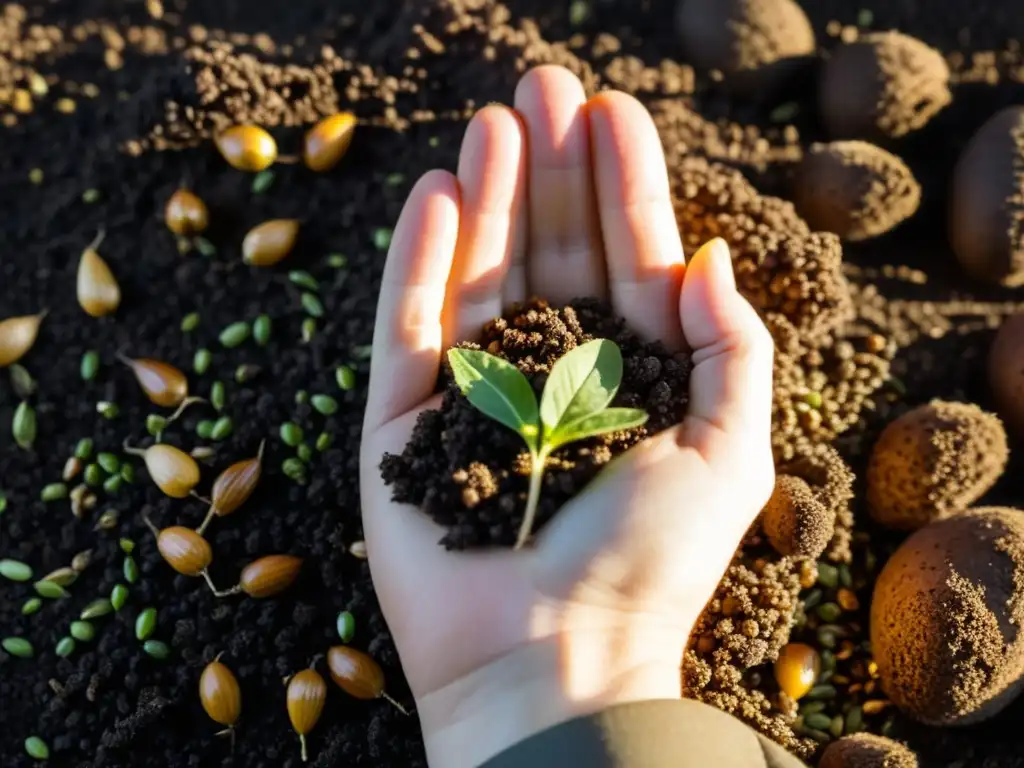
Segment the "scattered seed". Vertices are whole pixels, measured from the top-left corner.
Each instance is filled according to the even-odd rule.
[[[121,463],[117,456],[109,452],[101,452],[96,456],[96,461],[102,469],[108,473],[116,473],[119,469]]]
[[[211,502],[208,514],[196,532],[202,534],[214,516],[223,516],[233,513],[246,501],[255,489],[262,474],[262,458],[266,441],[261,441],[256,457],[239,461],[230,466],[220,474],[213,485]]]
[[[261,223],[247,233],[242,244],[243,262],[248,265],[260,267],[268,267],[276,264],[287,256],[294,246],[299,230],[299,221],[294,219],[277,219]]]
[[[95,464],[89,464],[85,469],[83,476],[85,483],[89,486],[96,487],[102,484],[104,479],[102,470],[99,465],[94,463]]]
[[[851,589],[843,588],[838,591],[837,600],[841,608],[846,611],[855,611],[859,609],[860,605],[859,600],[856,595]]]
[[[234,725],[241,713],[241,694],[237,680],[229,668],[216,659],[205,667],[200,679],[199,689],[201,703],[208,716],[216,722],[229,727]]]
[[[804,717],[804,722],[807,727],[817,730],[828,730],[832,720],[831,716],[820,712],[811,714]]]
[[[38,185],[42,183],[45,179],[45,175],[42,169],[38,168],[32,168],[29,173],[29,179],[32,184]]]
[[[188,396],[188,382],[184,373],[174,366],[161,361],[150,359],[131,359],[119,354],[118,359],[131,369],[140,386],[152,403],[161,407],[175,407],[181,405]]]
[[[114,611],[120,611],[126,603],[129,596],[129,590],[125,585],[119,584],[113,587],[110,598],[110,602]]]
[[[95,636],[95,630],[94,625],[87,621],[74,621],[70,626],[70,634],[77,640],[83,642],[89,642],[93,640]]]
[[[211,405],[218,411],[222,411],[226,402],[226,394],[225,385],[220,381],[215,381],[211,387],[210,400]]]
[[[150,656],[158,660],[164,660],[170,655],[170,648],[164,643],[158,640],[146,640],[143,646],[143,650]]]
[[[32,645],[28,640],[18,637],[9,637],[3,639],[0,644],[6,652],[13,656],[21,658],[31,658],[34,654],[34,650]]]
[[[389,174],[385,178],[385,185],[390,186],[397,186],[402,184],[405,179],[405,175],[400,172],[394,172]]]
[[[333,442],[333,436],[325,431],[319,435],[316,441],[315,446],[318,451],[323,452],[329,449]]]
[[[338,403],[333,397],[322,394],[312,395],[311,402],[313,408],[323,415],[332,415],[338,411]]]
[[[29,598],[22,606],[21,611],[21,615],[30,615],[39,611],[43,604],[41,599],[37,597]]]
[[[8,504],[8,500],[5,494],[0,490],[0,516],[6,511]]]
[[[336,368],[335,375],[338,388],[344,391],[352,390],[355,387],[356,381],[355,373],[352,368],[343,365]]]
[[[350,647],[342,645],[330,647],[327,654],[327,662],[332,680],[349,695],[359,699],[371,699],[384,698],[401,712],[407,715],[407,711],[384,691],[384,674],[379,664],[367,654]]]
[[[96,404],[96,409],[99,414],[108,420],[112,420],[118,417],[120,413],[119,407],[115,403],[107,401],[101,401]]]
[[[0,368],[16,362],[30,351],[37,339],[40,326],[47,313],[45,311],[38,314],[13,317],[0,321]]]
[[[342,254],[330,254],[327,259],[328,265],[333,268],[338,269],[344,268],[347,264],[347,258]]]
[[[68,596],[67,591],[60,585],[50,581],[41,580],[34,583],[33,587],[39,596],[48,599],[60,599]]]
[[[110,530],[117,526],[119,519],[119,513],[113,509],[108,509],[103,512],[98,519],[96,527],[101,530]]]
[[[355,620],[353,614],[348,611],[341,611],[337,617],[336,626],[339,636],[343,642],[348,643],[354,638],[355,630]]]
[[[297,447],[301,442],[304,434],[302,428],[292,422],[286,422],[280,426],[280,436],[282,441],[289,447]]]
[[[206,446],[198,446],[191,451],[190,454],[194,459],[205,461],[215,457],[215,452],[213,448]]]
[[[19,582],[25,582],[31,580],[33,573],[33,569],[28,564],[12,559],[0,559],[0,575],[9,580]]]
[[[307,344],[312,340],[315,335],[317,328],[315,319],[311,317],[304,319],[301,328],[301,339],[302,343]]]
[[[367,344],[365,345],[359,345],[353,348],[352,356],[356,359],[364,361],[370,359],[372,355],[372,344]]]
[[[838,571],[839,583],[846,588],[851,588],[853,585],[852,573],[849,566],[844,563],[838,567]]]
[[[101,194],[100,190],[94,188],[90,188],[83,191],[81,198],[84,203],[88,204],[92,204],[96,202],[101,198]]]
[[[321,118],[304,136],[303,160],[307,167],[316,172],[328,171],[336,165],[346,153],[351,143],[357,123],[355,116],[349,112],[340,112]]]
[[[128,455],[141,455],[144,459],[149,476],[164,494],[173,498],[183,498],[188,497],[200,479],[200,470],[194,459],[176,447],[165,444],[156,444],[144,450],[131,447],[126,441],[122,446]]]
[[[76,281],[76,291],[78,303],[87,314],[93,317],[100,317],[112,314],[117,310],[121,300],[121,291],[116,279],[107,264],[96,250],[104,238],[102,229],[81,254]]]
[[[874,14],[872,10],[868,8],[865,8],[858,11],[857,20],[857,26],[864,28],[870,27],[874,19]]]
[[[67,459],[62,470],[62,478],[65,482],[69,482],[77,476],[82,470],[82,461],[76,457],[72,456]]]
[[[309,272],[302,270],[293,270],[288,273],[288,278],[293,284],[311,291],[319,291],[320,287],[318,282]]]
[[[157,610],[151,607],[145,609],[138,615],[135,625],[135,635],[138,640],[143,641],[149,638],[155,630],[157,619]]]
[[[12,419],[11,432],[17,445],[25,450],[31,450],[37,435],[36,415],[34,410],[26,401],[22,401],[16,409]]]
[[[205,440],[211,437],[214,425],[214,420],[202,420],[196,424],[196,435]]]
[[[303,308],[307,314],[315,318],[322,318],[324,315],[324,308],[320,300],[315,294],[306,292],[301,295],[301,303]]]
[[[878,714],[890,706],[890,702],[886,700],[875,699],[866,701],[863,706],[863,714],[872,715]]]
[[[74,453],[75,457],[84,461],[90,458],[94,444],[92,439],[88,438],[83,438],[78,441]]]
[[[774,108],[771,112],[769,118],[773,123],[785,123],[794,119],[800,113],[800,105],[796,102],[786,102]]]
[[[377,249],[382,251],[388,249],[390,245],[393,233],[391,229],[387,228],[376,228],[373,233],[373,241],[374,245]]]
[[[232,126],[215,135],[214,140],[218,150],[229,164],[238,170],[253,172],[258,172],[270,167],[277,158],[277,146],[275,140],[264,128],[250,124]]]
[[[75,486],[70,493],[71,509],[73,516],[77,519],[81,520],[84,516],[86,508],[85,502],[87,495],[91,495],[88,490],[88,487],[83,483]]]
[[[65,658],[69,656],[74,652],[76,645],[75,639],[65,635],[57,644],[55,650],[56,655],[60,657]]]
[[[237,367],[235,373],[235,381],[240,384],[243,384],[255,378],[259,373],[261,369],[259,366],[252,364],[242,364]]]
[[[80,614],[80,619],[85,620],[90,620],[102,617],[107,615],[114,611],[114,608],[111,601],[106,598],[98,598],[87,605]]]
[[[79,552],[72,558],[71,567],[74,571],[80,573],[86,570],[92,561],[93,553],[93,549],[88,549]]]
[[[293,457],[285,460],[282,464],[282,470],[285,475],[294,481],[301,484],[305,482],[306,472],[304,465],[299,459]]]
[[[36,736],[31,736],[26,739],[24,743],[26,753],[32,758],[40,760],[45,760],[49,758],[50,754],[48,746],[42,739]]]
[[[837,689],[831,685],[826,684],[824,685],[816,685],[806,694],[806,698],[810,700],[830,700],[835,698],[838,693]]]
[[[55,584],[61,587],[67,587],[74,583],[78,576],[78,572],[74,569],[70,567],[61,567],[51,572],[42,578],[41,581]]]
[[[233,423],[231,418],[227,416],[223,416],[217,420],[214,424],[209,438],[216,441],[224,440],[232,434],[233,430]]]
[[[842,615],[842,608],[835,603],[829,602],[818,606],[816,612],[822,620],[831,623],[839,619]]]
[[[254,194],[261,194],[267,191],[273,184],[275,177],[274,171],[269,170],[263,170],[256,174],[253,178],[251,189]]]
[[[308,402],[308,393],[304,390],[298,390],[294,396],[294,400],[296,405],[302,405]]]
[[[570,4],[568,14],[569,18],[569,22],[572,27],[578,27],[586,22],[590,15],[590,7],[587,0],[575,0]]]
[[[819,561],[818,568],[818,582],[823,586],[830,589],[834,588],[838,585],[839,579],[838,569],[833,565]]]
[[[238,587],[225,591],[232,594],[240,591],[254,598],[264,598],[278,594],[288,588],[298,577],[303,562],[301,558],[289,555],[269,555],[258,559],[246,566],[241,572]]]
[[[195,236],[192,241],[196,248],[203,257],[211,258],[217,255],[217,247],[208,239],[202,236]]]
[[[120,478],[127,483],[133,483],[135,479],[135,469],[131,464],[125,463],[121,465],[120,474]]]
[[[850,734],[855,733],[861,730],[863,726],[863,709],[859,706],[853,706],[846,714],[843,730],[845,734]]]
[[[229,325],[222,330],[219,336],[219,340],[223,347],[233,348],[238,346],[246,341],[250,334],[250,327],[248,323],[239,321]]]
[[[326,697],[327,687],[321,675],[312,668],[308,668],[297,673],[289,679],[286,695],[286,706],[293,728],[299,736],[301,749],[301,758],[304,763],[308,760],[308,753],[306,736],[316,725],[321,715]]]
[[[103,486],[104,491],[108,494],[113,495],[119,492],[125,482],[120,475],[112,475],[104,481]]]
[[[200,316],[198,312],[191,312],[182,319],[180,326],[180,330],[185,333],[189,333],[195,330],[198,326],[200,322]]]
[[[205,349],[198,349],[193,358],[193,368],[194,372],[200,375],[204,374],[207,371],[212,360],[212,356],[209,350]]]
[[[311,462],[312,458],[312,450],[307,443],[303,442],[296,448],[297,456],[302,462],[307,464]]]
[[[13,389],[16,395],[23,400],[31,397],[35,392],[37,388],[36,382],[26,368],[16,363],[9,366],[9,375]]]
[[[364,540],[360,540],[352,543],[349,547],[349,553],[358,559],[366,560],[368,556],[366,544]]]
[[[65,483],[52,483],[47,485],[42,489],[40,497],[43,502],[51,502],[67,498],[68,494],[68,489]]]
[[[130,584],[136,584],[139,578],[139,572],[137,564],[134,558],[130,554],[124,558],[123,565],[123,575],[126,581]]]

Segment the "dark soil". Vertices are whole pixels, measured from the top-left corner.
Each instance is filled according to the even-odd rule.
[[[466,346],[487,350],[514,363],[529,379],[539,399],[553,364],[580,344],[595,338],[611,339],[619,346],[623,357],[623,379],[612,406],[644,409],[650,418],[643,427],[603,435],[566,446],[552,455],[544,480],[534,531],[539,531],[566,501],[578,494],[608,462],[648,436],[679,423],[685,413],[691,364],[687,354],[671,355],[661,343],[642,343],[605,304],[584,299],[560,310],[536,300],[486,324],[480,342]],[[423,412],[402,455],[386,455],[381,465],[384,478],[394,489],[395,501],[414,504],[448,530],[441,543],[451,550],[483,546],[508,546],[515,542],[524,509],[528,484],[529,458],[519,435],[501,428],[468,403],[446,369],[444,395],[440,409]]]
[[[587,83],[624,87],[651,105],[660,124],[678,188],[678,158],[685,154],[727,161],[745,171],[762,190],[787,197],[792,166],[808,143],[825,138],[816,119],[813,82],[767,105],[744,102],[678,63],[670,0],[594,0],[589,18],[573,26],[567,4],[538,0],[421,0],[264,3],[170,1],[158,22],[135,0],[30,0],[23,23],[12,24],[14,5],[0,10],[0,63],[30,66],[53,81],[28,115],[0,106],[0,318],[50,309],[35,349],[22,361],[38,381],[39,434],[34,454],[15,449],[7,428],[18,401],[5,375],[0,377],[0,486],[9,502],[0,520],[0,556],[26,560],[39,576],[64,565],[80,550],[95,548],[93,563],[71,588],[71,597],[26,618],[19,613],[31,586],[0,583],[0,636],[24,635],[37,647],[34,660],[0,655],[0,766],[28,766],[22,741],[34,733],[49,742],[53,766],[299,766],[298,746],[285,714],[283,678],[337,642],[334,617],[345,608],[357,617],[355,644],[382,662],[392,696],[412,704],[364,562],[343,553],[360,533],[357,457],[376,296],[384,260],[374,230],[392,226],[413,180],[432,167],[454,168],[467,113],[490,100],[510,101],[521,70],[532,64],[555,60],[578,71]],[[1024,4],[992,0],[822,0],[802,3],[825,50],[868,9],[871,30],[897,28],[943,51],[954,63],[953,104],[893,148],[922,184],[922,207],[913,218],[882,238],[843,246],[844,269],[853,289],[859,321],[891,340],[898,386],[838,443],[860,477],[873,438],[889,418],[932,397],[967,399],[991,408],[982,365],[995,327],[1021,294],[967,282],[948,247],[945,194],[956,158],[974,131],[1001,107],[1024,100],[1019,47],[1004,41],[1024,38]],[[216,600],[198,580],[177,576],[162,562],[138,512],[147,505],[158,524],[198,525],[205,510],[200,501],[170,502],[145,478],[105,499],[84,523],[72,518],[66,502],[40,503],[41,486],[56,479],[79,437],[94,437],[99,449],[116,450],[126,436],[145,445],[144,419],[154,411],[114,353],[154,357],[190,370],[191,355],[201,346],[214,350],[214,364],[205,376],[190,375],[193,392],[206,395],[215,379],[227,382],[234,434],[221,444],[199,490],[205,493],[219,470],[254,453],[261,438],[271,436],[259,493],[234,515],[212,524],[213,578],[226,587],[246,563],[263,554],[290,553],[306,558],[300,582],[277,598]],[[208,52],[230,38],[261,61],[291,68],[288,90],[266,77],[259,86],[286,105],[270,124],[285,153],[295,150],[309,116],[287,113],[287,105],[333,82],[336,92],[309,96],[321,109],[353,108],[362,122],[351,152],[335,172],[319,176],[281,164],[269,192],[253,194],[250,177],[228,168],[206,139],[217,117],[239,121],[251,115],[244,78],[210,101],[186,52],[193,45]],[[419,724],[383,702],[357,701],[332,688],[324,717],[310,738],[312,765],[423,766]],[[897,723],[895,736],[908,738],[925,766],[1001,768],[1024,765],[1020,701],[998,717],[973,729],[937,730]],[[63,660],[53,650],[83,606],[123,580],[119,536],[134,538],[141,577],[122,613],[97,620],[98,637]],[[100,250],[121,282],[124,299],[116,318],[88,320],[74,302],[74,276],[79,254],[101,227],[108,235]],[[161,221],[163,204],[183,179],[210,204],[216,256],[182,255]],[[242,684],[243,712],[234,753],[198,704],[198,679],[204,664],[220,652]],[[250,270],[239,263],[244,231],[264,219],[291,216],[304,219],[300,247],[279,270]],[[279,465],[293,453],[274,437],[281,421],[300,422],[311,441],[325,428],[335,436],[332,449],[314,458],[305,487],[285,479]],[[302,307],[285,271],[306,268],[319,280],[326,313],[311,344],[299,343]],[[224,325],[266,312],[275,320],[271,345],[222,349],[216,339]],[[146,605],[160,608],[156,637],[171,645],[171,658],[159,663],[144,654],[133,633],[134,618]],[[1018,438],[1008,471],[983,503],[1022,506],[1024,470]],[[199,406],[167,433],[166,440],[191,449],[197,420],[215,415]],[[98,22],[120,31],[125,67],[108,70]],[[296,401],[298,391],[333,393],[342,407],[329,418]],[[29,24],[58,25],[65,43],[39,53]],[[100,351],[104,366],[94,383],[78,379],[79,359],[88,348]],[[357,389],[339,393],[332,370],[343,362],[357,368]],[[121,511],[119,529],[100,535],[91,525],[107,507]],[[261,375],[244,386],[234,384],[233,371],[242,362],[263,366]],[[94,410],[97,400],[116,400],[122,414],[109,422]],[[151,151],[160,135],[184,137],[180,151]],[[179,321],[192,310],[203,315],[197,332],[182,335]],[[332,44],[343,59],[321,70],[324,44]],[[346,255],[347,267],[335,270],[324,261],[332,252]],[[73,115],[55,109],[61,96],[76,100]],[[270,35],[273,49],[237,35]],[[793,116],[790,127],[772,111],[782,106]],[[680,128],[672,110],[693,109]],[[92,24],[79,43],[69,29]],[[81,200],[87,189],[99,190],[98,202]]]

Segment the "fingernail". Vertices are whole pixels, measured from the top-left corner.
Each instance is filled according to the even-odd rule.
[[[723,238],[717,237],[703,244],[695,256],[694,261],[700,258],[706,260],[705,268],[709,278],[717,287],[722,288],[736,289],[736,283],[731,254],[728,244]]]

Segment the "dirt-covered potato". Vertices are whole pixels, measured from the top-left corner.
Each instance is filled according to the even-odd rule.
[[[814,230],[833,232],[844,239],[855,241],[870,238],[887,232],[916,212],[920,202],[921,190],[911,171],[900,158],[870,143],[854,140],[812,144],[797,171],[794,190],[794,202],[798,212]]]
[[[791,77],[800,62],[815,52],[814,32],[802,8],[792,0],[681,0],[678,5],[676,23],[684,54],[690,62],[701,69],[721,71],[726,77],[726,85],[750,94],[773,91]]]
[[[821,502],[806,481],[796,476],[782,474],[777,477],[772,495],[762,512],[762,524],[765,534],[774,548],[782,555],[818,558],[825,550],[834,533],[835,523],[835,511]]]
[[[1005,320],[997,333],[989,354],[989,381],[997,406],[997,410],[1009,429],[1018,437],[1024,437],[1024,312],[1010,317]]]
[[[918,768],[919,763],[915,754],[904,745],[885,737],[869,733],[858,733],[841,739],[829,745],[823,754],[818,768]]]
[[[861,139],[879,141],[903,136],[922,127],[951,101],[948,67],[941,53],[915,38],[896,32],[866,34],[855,42],[837,47],[825,65],[819,83],[819,109],[821,118],[830,136],[836,139]]]
[[[871,607],[870,626],[872,648],[884,691],[906,714],[923,723],[936,726],[967,725],[991,717],[1008,705],[1024,686],[1024,510],[983,506],[925,526],[907,539],[885,565],[876,584]]]
[[[879,523],[897,529],[912,530],[967,508],[991,487],[1003,472],[1008,458],[1007,438],[1000,419],[972,404],[934,400],[905,414],[888,425],[873,448],[867,472],[867,500],[870,513]]]
[[[1013,287],[1024,285],[1024,106],[1014,106],[1003,110],[988,120],[974,135],[958,161],[953,179],[951,208],[949,217],[951,243],[959,261],[966,272],[977,279]]]

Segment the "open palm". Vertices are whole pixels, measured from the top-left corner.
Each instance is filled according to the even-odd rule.
[[[610,703],[680,695],[679,662],[688,634],[746,530],[770,494],[774,475],[769,440],[773,344],[753,309],[736,291],[727,245],[718,240],[702,248],[686,266],[671,202],[663,152],[652,119],[639,102],[623,93],[604,92],[587,100],[580,81],[565,69],[543,66],[524,75],[515,94],[515,109],[488,105],[473,118],[464,138],[457,175],[434,170],[419,180],[405,205],[388,254],[378,310],[361,460],[364,526],[374,584],[417,702],[431,761],[446,765],[474,765],[533,731]],[[605,296],[637,333],[677,349],[687,345],[694,357],[689,410],[681,424],[648,440],[618,459],[539,534],[534,546],[520,551],[452,553],[437,545],[443,531],[414,508],[393,503],[377,468],[384,452],[401,453],[421,410],[439,405],[433,394],[443,351],[455,342],[477,335],[483,323],[530,294],[557,304],[581,296]]]

